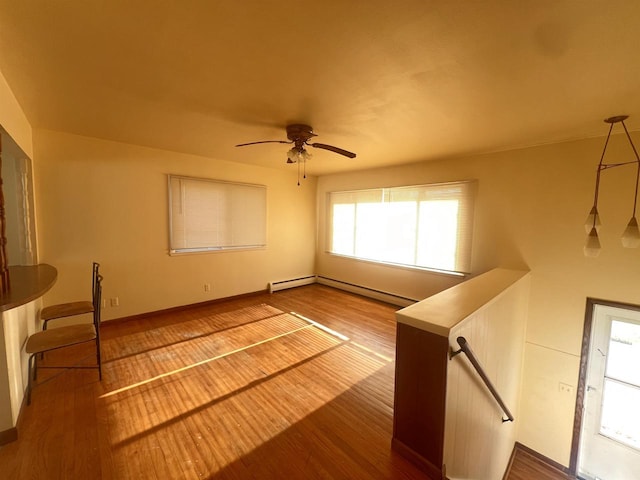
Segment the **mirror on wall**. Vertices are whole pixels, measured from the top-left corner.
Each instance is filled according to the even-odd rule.
[[[2,189],[4,196],[6,249],[8,265],[34,265],[38,263],[35,230],[34,197],[32,167],[31,160],[4,130],[0,130],[1,140],[0,144]]]

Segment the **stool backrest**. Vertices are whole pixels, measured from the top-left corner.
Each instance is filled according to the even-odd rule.
[[[94,278],[93,298],[94,316],[94,324],[97,331],[100,325],[101,317],[101,310],[102,288],[102,282],[103,278],[101,274],[96,274]]]
[[[97,276],[100,274],[99,273],[100,264],[96,262],[93,262],[92,269],[93,269],[92,274],[92,299],[95,295],[96,285]]]

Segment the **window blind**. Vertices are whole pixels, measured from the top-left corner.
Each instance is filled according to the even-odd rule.
[[[329,249],[331,253],[380,262],[462,273],[470,272],[473,220],[473,209],[476,181],[466,181],[426,185],[334,192],[328,194]]]
[[[206,179],[169,175],[170,253],[182,253],[249,248],[258,248],[266,246],[266,187],[261,185],[240,184]]]

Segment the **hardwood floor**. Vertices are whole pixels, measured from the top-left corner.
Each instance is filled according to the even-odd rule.
[[[561,470],[543,462],[535,456],[521,449],[516,449],[512,464],[506,480],[562,480],[575,479],[575,477],[564,474]]]
[[[102,327],[103,381],[99,382],[95,371],[70,370],[42,372],[32,397],[32,405],[24,408],[17,441],[0,448],[0,477],[10,479],[316,479],[427,479],[414,466],[391,451],[395,332],[394,307],[319,285],[314,285],[275,293],[258,295],[146,318],[107,324]],[[71,358],[83,358],[88,364],[93,360],[90,349],[79,348],[47,353],[45,361],[52,364]],[[315,326],[300,315],[326,326],[339,334]]]

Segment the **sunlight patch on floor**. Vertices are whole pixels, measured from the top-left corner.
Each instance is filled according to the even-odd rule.
[[[305,321],[318,328],[326,333],[338,338],[343,341],[349,341],[348,337],[323,325],[295,312],[290,312],[290,314]]]
[[[305,322],[298,327],[207,358],[104,393],[100,398],[108,404],[111,443],[120,456],[151,449],[164,448],[154,440],[168,433],[179,442],[206,442],[214,446],[221,441],[219,435],[253,439],[238,443],[232,452],[221,453],[221,458],[199,458],[198,469],[205,475],[211,475],[233,461],[249,453],[330,402],[390,363],[391,359],[351,340],[346,336],[292,311],[283,315],[280,325],[268,325],[272,329],[289,324],[285,316]],[[196,438],[185,427],[185,422],[207,426],[199,431]],[[145,417],[145,425],[126,420],[132,416]],[[246,337],[264,333],[264,329],[254,328]],[[269,409],[262,408],[265,401],[277,404]],[[184,458],[180,461],[197,461]],[[118,375],[114,366],[113,374]],[[177,453],[162,452],[166,455]]]
[[[219,355],[208,359],[193,363],[184,367],[170,371],[136,383],[109,392],[100,396],[100,398],[104,398],[151,383],[160,379],[168,377],[185,371],[220,359],[272,341],[310,327],[313,325],[307,325],[272,337]]]

